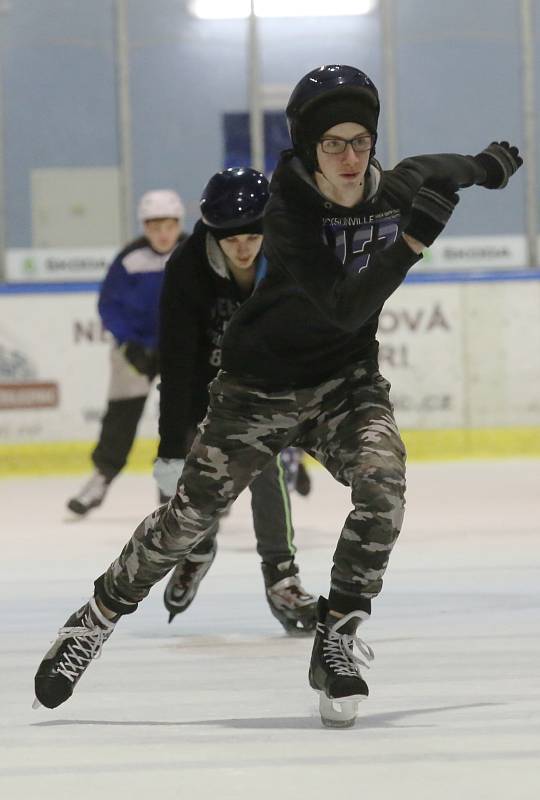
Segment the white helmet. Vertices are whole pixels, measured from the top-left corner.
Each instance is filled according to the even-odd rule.
[[[175,191],[163,189],[149,191],[143,194],[139,202],[137,215],[140,222],[143,223],[148,220],[160,218],[168,218],[183,219],[185,215],[185,209],[181,199]]]

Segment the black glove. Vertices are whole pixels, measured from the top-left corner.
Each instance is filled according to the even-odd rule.
[[[151,380],[155,377],[158,371],[158,362],[157,351],[151,348],[147,348],[135,342],[128,342],[123,345],[124,354],[126,359],[134,368],[139,373],[146,376]]]
[[[473,157],[485,171],[486,175],[485,180],[478,184],[489,189],[501,189],[506,186],[510,178],[519,168],[523,164],[523,160],[519,154],[518,148],[510,145],[507,141],[493,142],[479,154]]]
[[[440,234],[448,222],[455,207],[459,201],[455,186],[452,182],[428,181],[423,185],[414,198],[412,205],[410,220],[404,231],[408,235],[429,247]]]

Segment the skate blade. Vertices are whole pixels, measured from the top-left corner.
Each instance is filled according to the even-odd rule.
[[[340,698],[339,700],[327,697],[322,691],[319,696],[319,709],[322,723],[325,727],[338,728],[345,728],[352,727],[355,723],[357,717],[358,705],[363,698],[356,696],[349,698]]]
[[[42,707],[42,705],[36,697],[33,702],[32,707],[35,711],[36,710]]]
[[[316,618],[307,617],[303,619],[292,619],[280,610],[276,609],[269,603],[271,613],[279,622],[288,636],[297,637],[314,636],[316,629]]]
[[[192,601],[190,600],[187,604],[181,607],[174,607],[171,605],[165,604],[165,608],[169,613],[168,623],[170,624],[175,618],[177,615],[181,614],[188,608]]]
[[[78,523],[82,521],[86,518],[86,515],[77,513],[70,510],[66,508],[62,521],[65,523]]]
[[[295,627],[290,627],[283,625],[284,628],[287,635],[294,638],[299,638],[314,637],[315,632],[315,628]]]

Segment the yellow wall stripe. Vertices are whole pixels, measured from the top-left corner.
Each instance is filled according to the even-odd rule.
[[[407,448],[409,460],[446,460],[476,458],[540,457],[540,427],[526,428],[503,428],[464,430],[411,430],[402,432]],[[84,474],[92,469],[90,456],[94,443],[76,441],[43,443],[0,445],[0,477],[11,477],[20,475]],[[156,453],[157,441],[153,439],[137,439],[126,469],[135,472],[151,472],[152,463]]]

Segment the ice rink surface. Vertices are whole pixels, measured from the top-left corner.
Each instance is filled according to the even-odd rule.
[[[387,573],[385,588],[361,634],[375,649],[375,661],[367,676],[371,691],[352,730],[328,730],[320,727],[316,696],[306,684],[311,640],[287,638],[266,607],[249,512],[249,495],[242,495],[220,533],[218,556],[193,606],[169,627],[161,599],[163,584],[157,586],[136,614],[122,620],[99,660],[91,665],[71,700],[57,709],[32,711],[33,674],[56,631],[91,592],[92,581],[118,553],[139,520],[154,506],[155,490],[150,477],[125,475],[114,484],[106,504],[83,521],[69,521],[63,503],[80,484],[80,478],[9,479],[0,482],[2,514],[0,796],[9,800],[119,799],[260,800],[318,800],[343,797],[385,800],[536,800],[540,795],[540,460],[410,465],[406,521]],[[315,471],[313,496],[293,500],[303,584],[314,593],[326,593],[333,546],[349,505],[347,492],[321,470]]]

